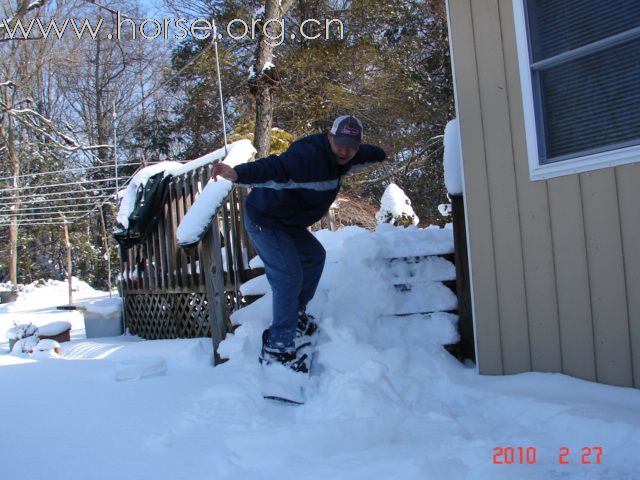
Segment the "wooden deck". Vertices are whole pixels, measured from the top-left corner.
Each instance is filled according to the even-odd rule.
[[[212,336],[215,348],[229,329],[229,314],[244,302],[238,286],[250,277],[248,259],[255,254],[243,227],[242,201],[244,192],[235,187],[218,210],[214,220],[201,241],[188,249],[178,248],[176,230],[186,213],[196,200],[211,177],[213,162],[173,178],[169,186],[169,193],[162,207],[162,215],[153,232],[146,241],[127,250],[121,261],[121,286],[124,303],[125,324],[131,333],[149,339],[186,338]]]

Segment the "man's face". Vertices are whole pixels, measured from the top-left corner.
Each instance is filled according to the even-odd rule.
[[[334,134],[329,134],[329,140],[332,151],[336,158],[336,162],[341,165],[347,164],[357,153],[358,149],[347,147],[339,146],[335,144],[334,138]]]

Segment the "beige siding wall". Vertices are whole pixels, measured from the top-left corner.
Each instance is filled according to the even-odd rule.
[[[529,178],[512,0],[449,0],[450,39],[453,56],[457,107],[461,128],[467,218],[478,363],[480,373],[505,374],[532,370],[564,373],[609,384],[640,387],[640,165],[636,164],[533,182]]]

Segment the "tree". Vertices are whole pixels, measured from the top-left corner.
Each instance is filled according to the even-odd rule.
[[[279,36],[278,28],[281,28],[283,18],[293,4],[293,0],[265,0],[265,7],[264,22],[259,23],[256,52],[250,84],[250,91],[254,95],[256,108],[255,118],[254,143],[259,158],[269,155],[270,136],[273,123],[273,90],[279,88],[280,83],[278,71],[273,62],[273,55],[275,44],[271,39]]]
[[[345,184],[345,191],[377,204],[386,185],[393,182],[401,186],[413,200],[416,213],[426,222],[440,222],[435,207],[447,197],[443,184],[440,156],[444,126],[454,113],[444,1],[427,2],[418,0],[407,1],[391,0],[353,1],[336,10],[335,3],[322,0],[301,1],[291,12],[290,25],[299,26],[308,18],[340,19],[344,28],[342,37],[337,23],[328,38],[324,37],[324,25],[319,25],[309,34],[323,34],[317,39],[302,39],[288,45],[279,56],[281,88],[274,99],[276,124],[297,136],[326,129],[337,115],[351,113],[361,117],[365,126],[365,141],[384,145],[394,152],[394,162],[373,170],[367,170],[348,178]]]
[[[0,160],[6,162],[1,170],[12,178],[11,187],[4,189],[3,200],[10,196],[9,247],[9,279],[15,287],[17,281],[19,221],[21,217],[20,184],[21,171],[28,169],[30,163],[39,164],[42,157],[40,151],[53,147],[64,145],[63,148],[74,146],[70,137],[52,125],[50,119],[36,110],[43,111],[48,75],[47,66],[51,60],[42,44],[29,46],[27,39],[0,43],[3,55],[0,61],[0,144],[3,148],[0,152]],[[7,10],[7,5],[3,5],[8,24],[13,26],[30,12],[39,10],[45,5],[46,1],[38,2],[20,2],[15,11]],[[1,31],[0,40],[6,40],[6,32]],[[63,6],[56,6],[57,10],[62,10]]]
[[[11,186],[5,184],[0,196],[3,218],[11,217],[12,223],[9,233],[10,254],[9,273],[14,284],[21,278],[16,269],[18,265],[26,269],[24,274],[56,274],[49,261],[55,263],[55,254],[51,251],[45,254],[40,247],[61,239],[37,219],[46,219],[46,214],[57,215],[54,208],[79,207],[81,203],[72,199],[84,195],[87,216],[71,226],[74,246],[95,245],[101,238],[98,217],[90,215],[93,193],[100,188],[100,195],[93,197],[96,202],[115,192],[115,183],[105,180],[114,175],[109,170],[113,156],[113,106],[121,114],[118,126],[124,136],[135,126],[134,117],[140,109],[144,117],[145,91],[154,88],[152,80],[161,77],[151,70],[157,60],[148,42],[108,42],[105,34],[94,41],[81,40],[69,34],[61,38],[40,38],[36,29],[32,30],[29,40],[9,40],[5,32],[0,32],[0,90],[0,172],[14,182]],[[63,0],[55,2],[30,2],[24,10],[24,3],[19,4],[16,12],[4,10],[4,17],[29,23],[35,15],[46,18],[90,17],[98,8],[109,13],[113,23],[115,10],[88,2]],[[87,273],[94,272],[97,280],[108,276],[99,274],[104,262],[99,248],[78,248],[76,258]],[[17,243],[39,246],[21,251],[21,259],[17,254]],[[134,8],[121,2],[118,6],[123,12]],[[75,187],[48,188],[57,182]],[[73,189],[78,195],[62,195],[62,191]],[[99,181],[89,188],[82,185],[84,181]],[[29,196],[16,197],[20,189],[26,190]],[[4,1],[0,8],[10,6]],[[77,170],[64,172],[72,167]]]
[[[2,106],[2,121],[0,124],[0,141],[5,151],[13,180],[11,186],[13,189],[12,195],[13,199],[9,228],[9,257],[8,278],[14,287],[17,283],[17,252],[18,230],[18,219],[17,212],[20,206],[18,179],[20,172],[20,166],[16,152],[16,148],[13,121],[12,116],[8,114],[8,110],[11,104],[9,89],[14,86],[12,82],[5,82],[2,86],[3,99]]]
[[[278,18],[283,18],[288,26],[287,35],[276,50],[267,48],[269,37],[231,41],[226,36],[222,41],[223,87],[231,128],[248,116],[255,117],[254,142],[260,157],[269,154],[267,136],[274,126],[289,132],[295,137],[327,129],[336,116],[346,113],[356,114],[364,120],[366,141],[387,146],[394,152],[395,163],[357,175],[346,182],[345,190],[376,204],[387,184],[393,181],[407,191],[419,216],[428,222],[440,221],[435,207],[445,199],[440,156],[444,126],[454,113],[444,1],[405,0],[383,0],[339,2],[324,0],[301,0],[285,7],[282,17],[274,16],[265,8],[256,12],[257,2],[238,3],[230,0],[214,2],[216,10],[198,15],[215,15],[223,22],[233,18],[272,18],[270,38],[277,37]],[[221,139],[213,134],[219,126],[213,105],[202,102],[201,98],[214,96],[215,78],[207,65],[214,62],[210,56],[208,61],[191,63],[189,77],[179,79],[184,90],[184,79],[196,82],[180,108],[190,131],[200,128],[197,136],[182,138],[189,144],[198,146],[197,153],[204,153],[202,138],[207,138],[208,151],[218,146],[209,143]],[[189,53],[177,67],[207,51],[211,43],[185,42],[180,51]],[[252,72],[249,82],[251,97],[237,89],[247,68]],[[330,19],[327,39],[324,23],[307,22],[311,19]],[[304,24],[307,39],[298,33]],[[258,22],[257,34],[265,26],[265,22]]]

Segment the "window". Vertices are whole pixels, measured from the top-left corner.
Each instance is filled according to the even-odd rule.
[[[528,152],[531,178],[536,180],[640,161],[640,0],[514,0]]]

